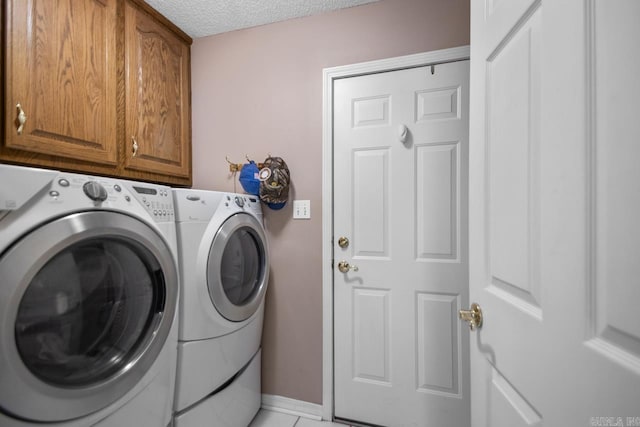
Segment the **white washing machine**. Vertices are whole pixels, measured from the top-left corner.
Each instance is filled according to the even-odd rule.
[[[84,426],[121,427],[126,425],[164,427],[171,423],[177,349],[177,309],[179,290],[176,256],[176,236],[171,189],[165,186],[0,164],[0,425],[8,427],[29,426]]]
[[[200,190],[174,189],[181,289],[178,365],[174,422],[176,427],[198,427],[211,424],[220,427],[246,427],[259,409],[261,402],[260,377],[260,348],[264,310],[264,296],[268,285],[269,263],[267,242],[263,226],[261,205],[258,198],[253,196]]]

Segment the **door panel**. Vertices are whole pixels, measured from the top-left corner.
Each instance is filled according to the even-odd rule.
[[[33,154],[37,153],[115,166],[117,160],[115,127],[116,115],[116,0],[75,2],[67,0],[54,2],[28,0],[5,2],[7,15],[7,41],[5,120],[5,147]],[[18,132],[18,103],[26,116],[23,130]]]
[[[460,333],[456,326],[457,312],[460,302],[459,295],[450,295],[426,292],[417,294],[416,301],[416,329],[417,333],[416,358],[418,364],[417,369],[417,390],[424,392],[459,394],[459,363],[461,359],[459,353],[460,346],[459,339]]]
[[[126,1],[125,6],[125,21],[126,43],[125,47],[126,75],[126,134],[125,138],[127,146],[125,168],[129,169],[152,172],[179,177],[189,177],[191,168],[190,163],[190,125],[189,46],[145,12]]]
[[[492,284],[508,292],[513,288],[518,296],[528,295],[528,299],[535,300],[533,288],[536,282],[536,240],[538,236],[536,225],[538,198],[536,189],[538,185],[536,154],[539,148],[538,134],[539,130],[539,108],[533,95],[539,88],[533,67],[539,60],[539,53],[532,50],[532,40],[539,16],[538,10],[488,62],[487,76],[488,134],[487,141],[488,185],[489,245],[490,273]]]
[[[458,254],[459,216],[457,198],[459,179],[459,158],[457,141],[439,143],[416,146],[416,232],[416,259],[424,261],[442,259],[457,260]]]
[[[469,425],[467,330],[457,322],[457,312],[467,301],[466,211],[467,207],[468,61],[458,62],[337,80],[334,87],[334,235],[348,237],[351,244],[345,248],[335,246],[334,286],[335,340],[335,417],[387,426],[411,425],[444,427]],[[339,260],[356,266],[345,273],[337,270]]]
[[[353,170],[353,232],[354,258],[364,259],[369,258],[389,258],[389,148],[373,150],[354,150],[351,169]],[[377,191],[370,191],[373,187]]]
[[[353,345],[354,379],[357,381],[389,384],[390,380],[389,347],[389,303],[390,291],[385,289],[353,289],[353,314],[354,336]]]
[[[491,369],[490,384],[490,388],[488,397],[489,405],[489,418],[492,426],[531,427],[542,426],[542,421],[541,417],[536,411],[526,400],[496,369]]]
[[[634,255],[640,252],[640,234],[636,219],[640,217],[640,199],[638,195],[640,172],[635,161],[639,152],[636,141],[640,131],[635,103],[640,95],[640,85],[637,81],[638,60],[633,64],[621,51],[610,47],[629,45],[628,37],[636,37],[639,33],[631,17],[638,16],[639,7],[631,2],[618,1],[613,4],[603,4],[591,2],[592,23],[591,32],[598,36],[594,39],[591,69],[595,105],[591,105],[594,132],[591,149],[592,161],[591,166],[592,184],[590,189],[591,201],[591,233],[593,238],[590,253],[592,265],[589,294],[591,309],[589,315],[591,344],[605,355],[625,365],[636,369],[640,368],[640,324],[633,314],[637,310],[636,304],[640,299],[640,286],[630,286],[630,279],[640,277],[640,264],[634,261]],[[620,88],[613,85],[613,81],[624,82]],[[612,69],[611,63],[626,64]]]
[[[416,92],[416,122],[420,122],[432,120],[445,119],[460,119],[460,99],[461,95],[459,86],[434,90],[430,90]]]

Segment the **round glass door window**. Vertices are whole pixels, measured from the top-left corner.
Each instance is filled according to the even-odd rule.
[[[250,301],[259,289],[260,281],[262,278],[262,267],[264,263],[262,259],[261,246],[256,239],[255,233],[249,227],[242,227],[237,230],[230,236],[224,249],[220,268],[221,282],[226,296],[232,304],[239,306],[243,305]]]
[[[132,240],[102,237],[84,240],[67,247],[49,260],[39,271],[26,289],[19,305],[15,328],[15,338],[18,352],[24,364],[36,377],[49,384],[61,387],[80,387],[98,383],[111,377],[127,366],[152,337],[154,330],[154,314],[164,309],[165,284],[160,266],[154,256],[146,249]]]
[[[257,311],[266,290],[268,277],[268,258],[266,238],[261,225],[256,218],[248,214],[240,213],[232,216],[224,222],[216,234],[209,252],[208,267],[208,282],[210,296],[218,312],[230,321],[242,321],[247,319]]]

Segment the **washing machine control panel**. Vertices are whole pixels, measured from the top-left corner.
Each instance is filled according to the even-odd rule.
[[[152,184],[137,183],[130,186],[131,190],[134,195],[153,217],[158,222],[173,222],[175,219],[175,215],[171,188]]]
[[[69,173],[59,175],[54,181],[48,194],[52,203],[60,203],[77,197],[88,199],[96,206],[126,210],[130,210],[133,203],[139,203],[156,222],[175,222],[175,214],[171,187],[167,186],[108,178]]]

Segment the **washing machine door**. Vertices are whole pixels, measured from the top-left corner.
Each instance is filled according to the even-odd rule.
[[[229,217],[222,225],[215,236],[209,252],[207,269],[208,288],[211,299],[218,312],[228,320],[238,322],[248,319],[257,311],[264,297],[268,283],[269,265],[266,237],[261,224],[254,216],[246,213],[238,213]]]
[[[17,418],[30,421],[47,422],[76,419],[102,409],[119,399],[141,382],[166,342],[175,314],[178,291],[176,266],[170,250],[164,239],[145,223],[128,215],[111,212],[91,211],[67,216],[48,223],[28,233],[0,255],[0,389],[0,409]]]

